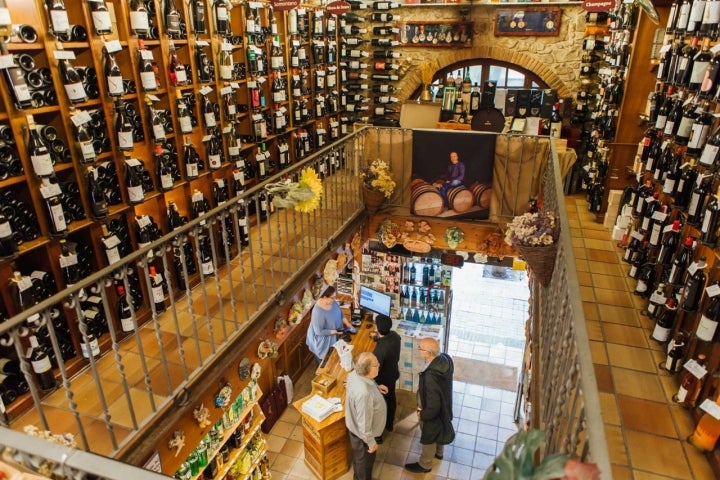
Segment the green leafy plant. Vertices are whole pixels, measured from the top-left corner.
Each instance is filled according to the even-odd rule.
[[[565,474],[565,466],[568,460],[568,455],[556,454],[545,456],[537,466],[534,460],[536,450],[541,446],[545,439],[545,432],[534,429],[527,431],[522,430],[508,439],[502,452],[495,460],[493,464],[485,473],[484,480],[548,480],[556,478],[562,478]]]

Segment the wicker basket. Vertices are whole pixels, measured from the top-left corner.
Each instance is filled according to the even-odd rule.
[[[541,285],[548,286],[551,280],[553,274],[558,247],[556,243],[546,246],[529,246],[515,245],[514,247],[525,260],[532,271],[533,275],[537,278]]]
[[[375,190],[370,189],[363,185],[363,197],[366,209],[369,215],[372,216],[376,213],[383,204],[386,199],[383,193]]]

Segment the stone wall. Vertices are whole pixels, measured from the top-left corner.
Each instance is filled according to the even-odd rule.
[[[477,5],[470,8],[467,18],[474,22],[473,48],[423,48],[401,47],[404,77],[398,85],[399,89],[397,96],[404,102],[408,99],[421,84],[421,80],[418,65],[422,61],[428,59],[436,59],[442,68],[460,61],[478,58],[490,58],[519,65],[535,73],[552,88],[557,90],[561,97],[571,97],[579,89],[581,82],[578,75],[580,68],[582,53],[582,40],[584,36],[585,12],[578,6],[562,6],[560,33],[558,36],[505,36],[495,37],[494,32],[494,19],[495,5]],[[401,17],[401,21],[442,20],[461,20],[460,7],[441,7],[403,8],[396,11]]]

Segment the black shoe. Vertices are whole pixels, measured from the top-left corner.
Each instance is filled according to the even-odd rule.
[[[440,454],[436,454],[434,455],[436,459],[442,460],[444,457],[444,456]]]
[[[413,463],[405,464],[404,468],[409,471],[415,473],[427,473],[431,471],[431,469],[427,468],[427,469],[422,467],[418,462]]]
[[[374,438],[377,444],[382,444],[383,442],[383,437],[381,436]]]

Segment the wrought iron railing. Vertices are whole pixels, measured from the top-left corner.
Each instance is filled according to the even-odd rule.
[[[407,180],[411,169],[410,130],[365,128],[230,200],[64,290],[0,324],[0,340],[14,344],[35,408],[17,418],[4,418],[3,425],[19,431],[25,424],[59,433],[74,433],[79,449],[108,457],[127,458],[123,453],[152,422],[173,407],[173,402],[230,348],[255,335],[266,324],[274,308],[288,298],[344,236],[357,229],[364,216],[358,172],[359,167],[382,155]],[[533,299],[533,423],[548,432],[546,453],[570,452],[599,463],[609,476],[609,465],[595,381],[575,271],[556,155],[542,145],[547,138],[521,137],[521,160],[511,167],[507,157],[499,170],[496,157],[495,208],[493,218],[500,223],[525,208],[528,193],[537,191],[539,165],[547,161],[543,183],[545,205],[560,213],[562,231],[554,276],[550,287],[536,289]],[[106,322],[102,356],[64,361],[56,326],[58,315],[78,318],[80,341],[87,343],[92,332],[79,297],[87,294],[99,297],[103,315],[110,320],[115,298],[108,287],[119,282],[131,293],[131,270],[138,270],[148,297],[155,286],[149,272],[151,263],[166,274],[165,312],[161,312],[153,301],[145,301],[146,307],[132,313],[134,329],[130,334],[121,332],[113,321]],[[264,184],[298,176],[309,165],[323,174],[325,191],[320,207],[309,215],[285,209],[270,213],[252,226],[249,245],[242,241],[243,218],[256,218],[269,204]],[[60,383],[53,393],[39,391],[25,353],[29,331],[44,331],[57,361]],[[117,461],[100,457],[93,459],[101,477],[114,478]],[[212,267],[203,271],[198,253],[202,236],[209,239]],[[400,183],[397,207],[408,198],[409,181]],[[509,146],[514,137],[504,137],[508,158],[513,155]],[[2,444],[12,446],[15,436],[3,436]],[[186,256],[185,242],[192,244],[192,257]]]

